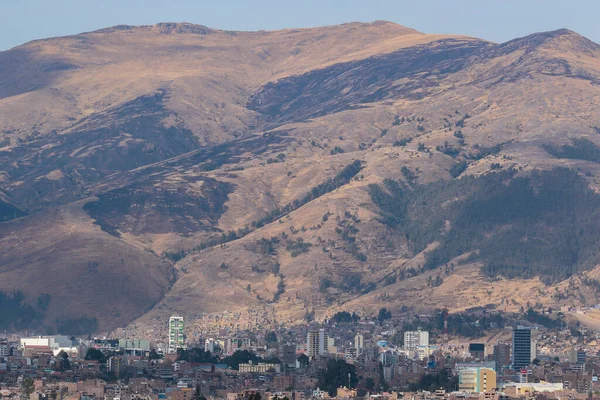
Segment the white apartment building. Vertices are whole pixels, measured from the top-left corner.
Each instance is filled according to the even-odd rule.
[[[307,335],[307,354],[309,358],[326,355],[328,351],[329,339],[327,334],[324,329],[320,329],[317,331],[309,331]]]
[[[421,347],[429,347],[429,331],[421,331],[420,329],[416,331],[406,331],[404,334],[404,349],[411,351],[417,351]]]
[[[362,333],[358,333],[355,335],[354,342],[354,347],[357,356],[361,354],[362,354],[364,347],[364,337]]]
[[[205,340],[205,346],[204,351],[207,352],[213,353],[215,349],[215,339],[211,338],[209,338]]]
[[[150,351],[150,344],[148,340],[136,339],[119,339],[119,347],[127,351],[138,352],[145,352]]]
[[[168,353],[172,354],[176,353],[178,348],[183,348],[185,344],[184,327],[184,318],[178,315],[174,315],[170,317],[169,322]]]

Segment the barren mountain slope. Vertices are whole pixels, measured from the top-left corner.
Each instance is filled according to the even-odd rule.
[[[10,219],[27,211],[28,217],[0,224],[7,234],[22,231],[25,235],[73,207],[78,210],[71,229],[90,232],[90,242],[103,241],[94,256],[114,269],[117,251],[145,254],[146,261],[129,265],[131,275],[144,267],[164,272],[164,262],[143,249],[177,262],[178,279],[163,299],[164,279],[150,297],[119,316],[109,317],[122,298],[108,297],[93,312],[106,328],[128,321],[149,305],[163,298],[141,321],[151,324],[173,311],[187,314],[252,309],[274,310],[278,319],[298,320],[313,309],[319,318],[342,308],[372,311],[380,306],[433,308],[445,305],[455,310],[495,302],[509,309],[531,302],[595,303],[593,289],[569,290],[596,266],[595,243],[548,221],[594,222],[596,198],[585,186],[600,185],[600,120],[595,105],[599,103],[600,53],[599,46],[568,30],[533,35],[498,45],[472,38],[424,35],[387,22],[273,32],[225,32],[188,24],[163,24],[147,27],[116,27],[91,33],[30,43],[0,54],[0,112],[6,147],[0,149],[0,180]],[[535,253],[529,275],[508,275],[523,260],[515,258],[501,268],[502,255],[520,243],[529,241],[536,252],[543,241],[573,245],[559,254],[572,275],[549,281],[547,275],[556,267]],[[521,230],[526,219],[517,208],[501,218],[489,211],[497,208],[486,192],[517,206],[520,195],[545,205],[529,224],[536,227],[534,236]],[[38,249],[31,245],[13,254],[15,267],[31,269],[31,278],[16,286],[33,298],[44,284],[35,273],[41,265],[29,262]],[[543,197],[556,182],[570,183],[576,198],[589,199],[588,203],[564,201],[573,213]],[[489,284],[495,279],[516,279],[525,290],[509,304],[502,284]],[[73,271],[81,271],[80,244],[66,242],[60,257],[76,256]],[[49,268],[59,270],[58,237],[46,248]],[[89,289],[81,286],[64,298],[67,303]],[[597,237],[593,224],[581,225],[586,237]],[[565,166],[576,172],[535,174]],[[494,246],[479,237],[489,237],[508,247]],[[401,182],[399,191],[387,179]],[[148,286],[137,289],[144,299]],[[52,296],[64,296],[53,286]],[[486,224],[476,226],[480,214]],[[123,293],[106,287],[105,293]]]
[[[71,321],[81,318],[96,318],[99,326],[105,329],[113,329],[121,326],[150,308],[165,295],[175,277],[172,267],[166,262],[150,252],[135,248],[101,231],[82,209],[83,204],[78,202],[52,210],[21,218],[0,224],[0,291],[9,294],[16,290],[22,291],[30,304],[35,304],[35,299],[41,295],[50,294],[49,301],[35,328],[55,327],[55,320]]]
[[[501,284],[490,285],[480,271],[481,264],[468,264],[450,272],[444,267],[395,283],[404,270],[421,268],[425,262],[424,254],[414,254],[405,238],[379,222],[379,213],[367,191],[367,185],[387,179],[410,180],[401,167],[408,167],[414,182],[424,183],[451,178],[449,171],[461,160],[466,160],[466,172],[478,175],[494,168],[515,168],[527,176],[527,171],[565,166],[583,172],[593,187],[598,185],[599,159],[555,158],[544,146],[559,148],[575,138],[597,142],[599,119],[593,106],[598,100],[598,50],[596,45],[571,32],[560,31],[526,38],[504,45],[488,47],[467,58],[459,72],[429,76],[426,94],[421,98],[405,92],[402,83],[391,84],[382,77],[365,89],[347,88],[353,73],[363,79],[364,68],[352,64],[330,76],[345,76],[326,98],[333,103],[344,101],[343,96],[363,97],[372,92],[380,93],[381,100],[351,111],[318,110],[324,102],[297,107],[301,115],[328,115],[277,127],[298,142],[284,162],[260,167],[252,181],[265,174],[281,176],[284,171],[297,171],[297,160],[311,160],[322,168],[325,160],[362,161],[364,167],[352,182],[303,206],[242,239],[191,255],[177,264],[186,273],[157,310],[183,310],[199,308],[212,312],[245,309],[248,305],[276,309],[281,318],[302,318],[307,309],[325,315],[340,308],[376,310],[380,306],[396,307],[407,305],[425,309],[447,306],[455,310],[488,303],[503,304],[508,311],[539,300],[547,304],[594,302],[597,294],[591,289],[580,288],[586,295],[567,291],[567,301],[536,278],[522,280],[518,287],[523,289],[518,297],[506,292]],[[282,102],[276,85],[282,85],[281,94],[294,93],[294,82],[302,82],[301,95],[326,95],[316,89],[317,82],[328,84],[326,70],[265,86],[262,105],[272,99]],[[441,287],[431,287],[427,278],[445,277]],[[235,180],[239,188],[250,173],[248,168]],[[574,283],[568,280],[556,286],[557,291]],[[569,53],[586,49],[585,54],[578,58]],[[429,152],[418,151],[417,143],[423,143]],[[330,155],[334,148],[342,148],[343,154]],[[564,66],[559,70],[547,70],[554,64]],[[414,138],[411,142],[394,146],[406,138]],[[284,118],[294,105],[285,106]],[[198,291],[194,288],[211,286],[210,290]],[[438,244],[432,243],[425,250],[432,251]],[[300,97],[290,97],[297,104]]]

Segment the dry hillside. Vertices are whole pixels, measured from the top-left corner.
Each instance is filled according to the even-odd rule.
[[[568,30],[536,34],[499,45],[471,37],[423,34],[385,21],[272,32],[227,32],[196,25],[168,23],[141,27],[120,26],[73,36],[35,41],[0,54],[0,222],[0,291],[22,290],[30,302],[48,292],[52,299],[44,318],[47,325],[67,314],[97,318],[103,330],[113,329],[142,315],[144,324],[171,312],[191,313],[273,308],[279,320],[301,320],[308,309],[321,318],[340,309],[374,312],[381,306],[422,310],[445,306],[455,310],[488,303],[512,311],[528,303],[567,304],[596,303],[594,285],[599,253],[596,249],[597,189],[600,183],[600,118],[594,106],[600,102],[600,46]],[[518,291],[506,290],[510,278]]]

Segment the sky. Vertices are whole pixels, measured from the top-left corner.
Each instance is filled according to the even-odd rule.
[[[150,0],[0,0],[0,50],[5,50],[31,40],[80,33],[120,24],[135,25],[145,25],[160,22],[189,22],[226,30],[266,30],[320,26],[355,21],[389,20],[428,33],[463,34],[498,42],[502,42],[535,32],[566,28],[576,31],[596,42],[600,42],[600,25],[597,20],[600,13],[600,1],[595,0],[395,0]]]

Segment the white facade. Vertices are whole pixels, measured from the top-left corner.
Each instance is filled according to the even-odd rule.
[[[437,346],[431,345],[427,346],[419,346],[416,350],[416,355],[418,359],[422,360],[427,358],[433,354],[437,349]]]
[[[529,393],[538,392],[542,393],[545,392],[553,392],[565,390],[564,389],[563,383],[553,383],[541,382],[539,383],[508,383],[504,385],[501,385],[501,389],[515,388],[517,395],[521,395]]]
[[[56,356],[62,351],[72,354],[76,354],[78,352],[78,348],[68,336],[60,335],[53,336],[48,336],[26,337],[20,339],[21,348],[25,350],[29,348],[48,348]]]
[[[205,349],[204,347],[205,352],[210,352],[210,353],[214,352],[215,346],[215,341],[213,338],[209,338],[205,340]]]
[[[318,331],[312,331],[308,332],[307,337],[307,354],[309,358],[312,358],[325,355],[328,351],[328,347],[329,341],[328,335],[323,328]]]
[[[356,355],[358,355],[362,354],[364,347],[364,337],[362,333],[358,333],[355,335],[354,342],[354,347],[356,351]]]
[[[150,345],[149,341],[145,340],[137,339],[119,339],[119,347],[128,351],[134,351],[139,352],[150,351]]]
[[[236,339],[228,338],[224,341],[223,348],[223,353],[226,355],[232,355],[238,348],[238,343]]]
[[[183,348],[185,344],[184,333],[184,318],[177,315],[175,315],[170,317],[169,322],[169,343],[168,352],[172,354],[176,353],[178,348]]]
[[[429,331],[424,331],[418,330],[416,331],[406,331],[404,334],[404,349],[411,351],[417,351],[419,348],[424,347],[429,348]]]

